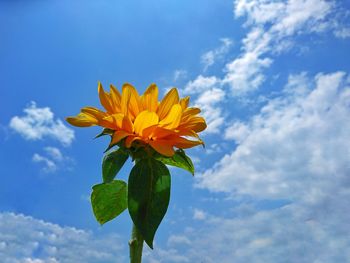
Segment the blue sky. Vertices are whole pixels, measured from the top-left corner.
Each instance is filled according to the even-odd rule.
[[[127,212],[102,227],[94,219],[89,201],[91,186],[101,181],[101,160],[108,138],[92,139],[99,132],[99,128],[77,129],[65,124],[64,117],[77,114],[82,106],[98,106],[97,82],[101,81],[106,88],[111,82],[118,87],[129,81],[141,92],[151,83],[156,82],[162,94],[172,86],[178,87],[182,96],[190,95],[192,105],[200,106],[209,126],[202,136],[206,144],[206,149],[199,148],[188,151],[197,166],[195,178],[179,169],[171,168],[173,182],[169,210],[156,235],[154,250],[144,249],[145,262],[262,262],[350,262],[349,202],[350,146],[350,8],[348,1],[300,0],[276,1],[269,0],[201,1],[0,1],[0,79],[1,85],[0,114],[0,255],[4,262],[128,262],[128,241],[132,223]],[[132,162],[123,167],[120,177],[126,180]]]

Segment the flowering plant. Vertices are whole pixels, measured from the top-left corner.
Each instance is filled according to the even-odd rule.
[[[183,149],[190,148],[204,143],[197,134],[206,128],[205,120],[199,116],[200,108],[189,107],[189,97],[180,99],[176,88],[171,89],[159,103],[158,98],[158,89],[155,84],[151,84],[141,97],[133,86],[129,84],[123,84],[121,93],[111,84],[109,93],[105,91],[99,82],[98,89],[100,101],[105,110],[100,110],[94,107],[84,107],[77,116],[66,118],[70,124],[79,127],[87,127],[97,125],[103,127],[102,131],[97,137],[106,135],[111,137],[111,141],[105,153],[102,164],[102,172],[103,182],[92,187],[91,201],[94,214],[99,223],[103,224],[113,219],[127,209],[133,222],[132,238],[129,243],[130,247],[130,262],[141,262],[143,242],[144,240],[150,248],[153,248],[153,241],[156,231],[162,220],[167,210],[170,197],[170,173],[166,165],[182,168],[194,174],[194,165]],[[135,163],[130,173],[127,183],[121,180],[115,180],[116,175],[130,156]]]

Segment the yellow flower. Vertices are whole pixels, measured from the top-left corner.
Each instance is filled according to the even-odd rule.
[[[158,87],[152,83],[140,97],[137,91],[132,85],[128,84],[123,85],[121,94],[113,85],[110,85],[110,92],[105,92],[100,82],[98,83],[98,90],[100,101],[105,110],[105,112],[93,107],[84,107],[78,115],[74,117],[68,117],[66,120],[72,125],[80,127],[87,127],[97,125],[114,131],[112,137],[110,146],[117,144],[124,139],[123,143],[125,147],[129,148],[137,142],[141,145],[145,146],[149,145],[160,154],[171,157],[174,153],[174,147],[181,149],[190,148],[203,143],[199,138],[197,133],[203,131],[206,127],[205,119],[197,115],[201,112],[199,108],[188,107],[189,101],[189,97],[179,99],[177,88],[172,88],[166,95],[161,102],[158,102]],[[184,137],[191,137],[195,140],[190,140]]]

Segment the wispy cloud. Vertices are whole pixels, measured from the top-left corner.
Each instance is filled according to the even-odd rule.
[[[221,85],[220,79],[214,76],[206,77],[202,75],[199,75],[195,80],[191,81],[188,82],[184,89],[184,92],[187,94],[199,94],[209,89],[212,89]]]
[[[190,242],[189,238],[184,235],[172,235],[168,238],[167,245],[167,246],[171,247],[175,245],[191,245],[191,240]]]
[[[152,263],[161,263],[165,262],[174,263],[185,263],[194,262],[186,255],[185,255],[178,250],[172,248],[168,249],[164,249],[158,248],[155,250],[150,251],[152,250],[146,248],[143,252],[143,256],[145,260],[145,262]]]
[[[222,152],[222,149],[221,144],[216,143],[212,143],[208,145],[206,145],[205,152],[207,154],[216,154]]]
[[[206,77],[199,75],[195,80],[191,81],[185,86],[184,91],[185,94],[198,94],[197,98],[194,103],[194,105],[201,108],[203,112],[202,114],[206,119],[208,126],[204,133],[219,133],[219,127],[224,123],[224,119],[221,107],[216,106],[224,99],[225,93],[220,87],[221,83],[219,79],[214,76],[210,77]]]
[[[63,155],[59,149],[55,147],[54,147],[49,146],[44,148],[45,152],[54,160],[57,161],[62,161],[64,159]]]
[[[243,54],[238,58],[226,65],[227,74],[222,82],[231,86],[232,92],[235,96],[239,96],[248,92],[254,91],[261,86],[265,79],[263,72],[262,74],[263,69],[267,68],[272,64],[272,59],[267,57],[263,58],[258,53],[251,51]]]
[[[307,78],[304,73],[290,77],[282,95],[269,101],[256,116],[252,117],[250,121],[234,123],[226,132],[226,138],[236,140],[237,148],[225,156],[209,170],[199,177],[199,186],[214,191],[221,191],[233,194],[251,195],[258,198],[277,198],[298,199],[302,197],[310,200],[341,187],[348,180],[350,155],[349,148],[350,117],[349,102],[350,98],[349,85],[346,81],[346,75],[342,71],[331,74],[318,74],[313,81]]]
[[[217,61],[223,59],[225,55],[229,52],[230,49],[233,44],[233,42],[231,39],[227,38],[223,38],[221,39],[220,40],[221,44],[220,46],[213,50],[211,50],[205,53],[201,56],[201,62],[204,68],[204,72],[205,71]]]
[[[196,220],[205,220],[207,216],[205,212],[203,210],[199,209],[194,209],[193,214],[193,219]]]
[[[223,82],[231,87],[232,93],[235,96],[244,94],[258,89],[265,80],[264,69],[269,68],[273,62],[275,56],[291,49],[297,41],[292,38],[303,34],[318,33],[328,31],[334,31],[333,25],[334,21],[331,15],[337,12],[334,3],[323,0],[294,0],[282,1],[236,0],[234,11],[236,17],[246,17],[246,21],[245,25],[250,29],[243,41],[242,52],[238,57],[226,65],[227,73],[223,79]]]
[[[310,203],[297,203],[283,206],[278,208],[263,210],[251,204],[243,204],[233,209],[229,216],[223,217],[208,216],[207,220],[201,222],[205,225],[196,227],[195,231],[186,230],[180,235],[191,241],[191,245],[185,245],[175,242],[169,242],[167,247],[157,248],[150,256],[153,262],[199,262],[214,263],[218,262],[227,263],[235,262],[240,263],[253,262],[282,262],[290,263],[299,262],[303,263],[316,262],[347,262],[350,257],[350,230],[350,219],[347,207],[349,195],[349,191],[336,192],[326,199],[320,199],[316,202]],[[167,251],[171,251],[172,259],[179,257],[179,261],[167,261]]]
[[[48,158],[37,153],[35,153],[32,158],[32,161],[36,163],[41,163],[45,166],[42,169],[43,171],[47,173],[54,172],[57,170],[57,166],[55,162],[52,160]]]
[[[37,263],[76,262],[99,263],[115,262],[116,258],[122,262],[127,260],[122,256],[126,253],[121,253],[123,246],[119,236],[115,235],[109,235],[101,237],[91,232],[71,227],[65,227],[20,214],[8,213],[0,213],[0,257],[2,262],[15,263],[21,263],[25,262],[32,263]],[[106,244],[114,244],[111,246],[106,246]]]
[[[69,146],[75,138],[73,130],[69,128],[59,119],[54,119],[54,114],[49,107],[39,108],[35,102],[31,102],[30,105],[23,110],[24,114],[23,116],[14,116],[10,121],[9,127],[19,134],[24,138],[28,140],[42,140],[46,138],[51,138],[60,142],[64,146]]]
[[[235,58],[226,64],[223,76],[207,76],[199,75],[185,86],[184,93],[201,96],[196,102],[204,109],[203,113],[209,120],[207,133],[218,133],[223,123],[223,115],[222,104],[227,97],[243,98],[254,91],[258,90],[267,78],[265,71],[270,68],[276,58],[281,54],[292,50],[298,42],[301,35],[327,33],[332,32],[337,37],[346,37],[349,29],[341,15],[347,13],[332,1],[318,0],[291,0],[285,1],[235,0],[234,5],[234,13],[236,18],[246,18],[245,27],[249,30],[241,43],[241,53]],[[203,55],[200,60],[206,68],[213,64],[216,58],[222,56],[228,52],[231,42],[225,39],[222,46]],[[205,91],[210,95],[214,92],[220,95],[221,101],[213,101],[207,100],[207,107],[197,102],[202,100]],[[215,116],[215,119],[210,120],[210,116]]]
[[[176,71],[175,69],[173,78],[174,82],[175,82],[179,80],[181,80],[187,77],[187,73],[188,74],[186,70],[180,69],[177,70]]]
[[[219,133],[221,125],[224,123],[224,117],[221,108],[216,106],[224,99],[225,95],[224,90],[217,88],[212,88],[214,89],[209,89],[204,92],[199,96],[195,102],[195,106],[200,107],[203,111],[203,116],[205,117],[207,124],[207,129],[203,133]]]
[[[235,122],[227,127],[224,134],[224,138],[227,140],[234,140],[238,143],[241,143],[249,134],[249,130],[248,126],[244,123],[240,121],[235,121]]]
[[[67,157],[62,154],[61,150],[55,147],[50,146],[43,148],[44,152],[43,154],[35,153],[34,154],[32,158],[32,161],[36,163],[40,163],[44,166],[42,166],[42,171],[45,173],[51,173],[55,172],[59,169],[70,169],[72,165],[73,161],[70,157]]]

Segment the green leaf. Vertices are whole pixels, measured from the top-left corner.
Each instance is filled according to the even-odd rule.
[[[127,186],[125,182],[120,180],[115,180],[110,183],[106,183],[98,184],[93,186],[93,191],[91,195],[91,202],[94,214],[97,220],[101,225],[113,219],[123,212],[127,207]]]
[[[177,150],[173,156],[172,157],[168,157],[160,155],[157,156],[156,159],[164,163],[165,164],[181,168],[188,171],[193,175],[194,175],[194,166],[192,160],[187,156],[183,150]]]
[[[153,249],[153,241],[156,231],[162,220],[167,210],[170,197],[170,188],[171,182],[169,170],[163,163],[154,159],[142,159],[136,163],[130,174],[128,184],[128,207],[130,215],[135,225],[142,235],[149,247]]]
[[[106,153],[103,159],[102,165],[102,169],[103,181],[105,183],[112,182],[115,177],[120,170],[123,166],[128,158],[128,154],[120,148],[117,150]]]

